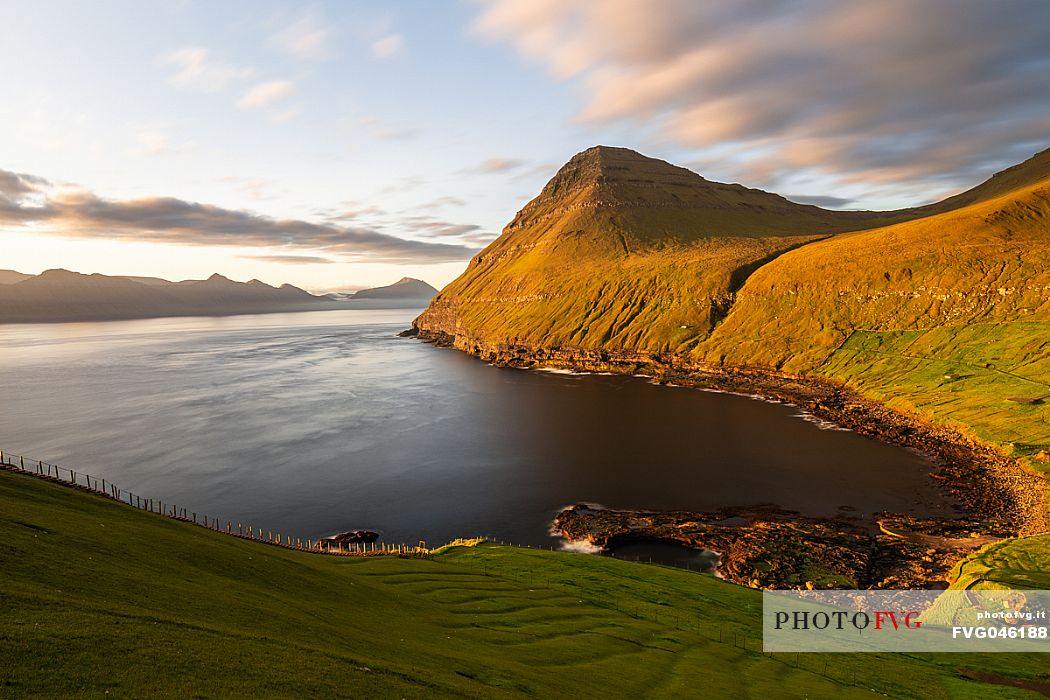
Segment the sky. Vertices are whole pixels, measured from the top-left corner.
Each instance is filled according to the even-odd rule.
[[[962,190],[1050,146],[1050,3],[1043,0],[735,0],[731,3],[698,3],[691,0],[534,0],[361,2],[129,1],[4,0],[0,5],[0,204],[0,267],[34,274],[55,266],[85,272],[192,279],[218,272],[234,279],[290,283],[315,291],[355,289],[417,276],[439,287],[449,282],[573,154],[596,144],[623,146],[688,167],[711,179],[775,191],[798,201],[837,208],[890,209],[933,201]]]

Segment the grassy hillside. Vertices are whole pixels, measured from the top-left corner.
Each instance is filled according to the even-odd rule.
[[[1050,560],[1050,535],[1040,535],[1004,541],[987,546],[959,564],[952,575],[952,589],[982,588],[1006,588],[1026,590],[1050,590],[1050,572],[1045,569],[1045,562]]]
[[[810,374],[842,381],[891,406],[955,426],[1045,468],[1045,450],[1050,449],[1050,402],[1026,403],[1010,399],[1033,399],[1050,393],[1050,178],[962,209],[888,227],[837,236],[783,255],[754,273],[738,294],[732,312],[708,339],[692,351],[695,359],[715,364],[760,366],[797,374]],[[1050,163],[1050,152],[1036,161]]]
[[[922,330],[934,328],[1050,319],[1050,179],[960,210],[882,228],[840,235],[781,256],[754,273],[738,294],[732,313],[703,348],[708,358],[714,352],[728,364],[762,364],[797,372],[820,366],[853,330],[876,331]]]
[[[596,147],[576,155],[513,220],[498,239],[473,259],[465,273],[442,291],[416,323],[422,329],[457,336],[461,347],[519,344],[596,349],[659,351],[677,350],[709,331],[728,307],[733,294],[752,269],[780,253],[832,233],[864,228],[913,215],[900,213],[836,212],[790,202],[778,195],[734,185],[711,182],[688,170],[620,148]]]
[[[772,660],[757,651],[759,593],[699,574],[582,555],[493,546],[454,549],[430,559],[324,557],[243,541],[120,505],[107,499],[19,474],[0,471],[0,687],[5,697],[73,695],[123,697],[165,696],[572,697],[605,693],[620,697],[681,697],[702,691],[718,697],[873,697],[873,691],[893,697],[938,698],[1022,698],[1033,694],[1003,684],[1018,678],[1046,682],[1042,661],[1012,654],[921,656],[779,655]],[[993,673],[995,684],[966,679],[968,667]]]

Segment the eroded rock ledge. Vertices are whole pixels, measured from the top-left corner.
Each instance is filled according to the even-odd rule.
[[[921,518],[903,514],[882,513],[869,520],[851,517],[811,518],[773,506],[732,507],[709,512],[662,512],[607,510],[581,504],[564,509],[555,519],[555,528],[570,541],[584,540],[600,548],[632,540],[655,540],[676,542],[693,547],[714,550],[720,554],[719,574],[732,581],[757,588],[781,589],[798,588],[944,588],[947,576],[956,561],[1002,536],[981,531],[987,524],[971,518]]]

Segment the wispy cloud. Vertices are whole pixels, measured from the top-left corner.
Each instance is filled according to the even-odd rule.
[[[208,92],[219,92],[236,82],[247,80],[254,76],[253,68],[235,66],[212,56],[208,49],[195,46],[188,46],[161,56],[161,63],[176,68],[177,72],[170,76],[169,83],[177,87]]]
[[[459,236],[479,231],[481,227],[474,224],[459,224],[452,222],[434,219],[421,215],[402,216],[398,221],[402,227],[426,236],[434,237]]]
[[[378,59],[383,60],[388,60],[396,58],[402,55],[405,50],[405,41],[403,35],[394,33],[386,35],[372,42],[371,47],[372,55]]]
[[[519,168],[525,164],[523,160],[503,158],[492,158],[484,161],[468,171],[491,174],[508,172]]]
[[[847,206],[855,201],[854,199],[833,196],[813,195],[785,195],[786,198],[797,203],[817,206],[827,208],[842,208]]]
[[[700,149],[726,148],[720,152],[722,167],[760,175],[759,185],[774,185],[801,172],[839,177],[843,182],[968,181],[994,167],[1019,160],[1050,141],[1050,58],[1047,48],[1050,4],[1042,0],[1012,0],[995,4],[980,0],[880,0],[869,2],[747,0],[725,3],[665,0],[659,3],[568,0],[523,3],[512,0],[485,2],[473,30],[485,39],[509,42],[526,56],[546,66],[557,79],[573,78],[585,101],[578,119],[591,123],[621,122],[638,125],[639,133]]]
[[[246,259],[262,262],[268,262],[286,264],[331,264],[336,262],[336,260],[320,256],[298,255],[244,255],[239,257]]]
[[[423,210],[450,206],[461,207],[465,206],[469,203],[464,199],[454,196],[443,196],[431,201],[421,204],[418,208]]]
[[[51,187],[51,183],[46,179],[38,176],[22,173],[0,170],[0,199],[5,199],[12,203],[21,202],[25,196],[42,192]]]
[[[312,60],[327,60],[335,57],[335,51],[331,44],[334,33],[333,27],[316,11],[310,11],[287,25],[272,37],[272,44],[282,51],[298,58]]]
[[[159,242],[178,245],[250,247],[304,251],[304,255],[315,256],[319,253],[347,260],[367,260],[373,262],[431,263],[467,260],[477,249],[467,245],[409,240],[390,235],[362,226],[339,226],[329,223],[317,223],[296,219],[277,219],[247,210],[236,210],[169,197],[152,197],[128,200],[108,200],[82,188],[49,186],[46,180],[36,176],[0,171],[0,225],[36,225],[35,230],[68,237]]]
[[[286,99],[295,93],[295,84],[288,80],[272,80],[256,84],[246,91],[238,102],[238,106],[242,108],[258,108],[268,106],[276,102]]]

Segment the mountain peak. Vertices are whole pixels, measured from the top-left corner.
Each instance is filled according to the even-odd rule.
[[[627,148],[599,145],[587,149],[574,155],[557,173],[545,189],[560,190],[567,186],[610,183],[648,179],[662,180],[669,179],[676,180],[685,179],[693,184],[704,180],[700,176],[688,170],[658,159],[649,157]]]
[[[353,299],[430,299],[439,291],[422,280],[408,277],[404,277],[397,282],[386,286],[360,290],[354,294]]]
[[[578,153],[571,158],[569,162],[592,162],[602,165],[618,161],[642,161],[655,160],[629,148],[600,145],[596,145]]]
[[[43,271],[37,276],[41,278],[47,277],[50,278],[62,278],[79,277],[86,276],[81,273],[75,272],[62,268],[54,268]]]
[[[685,168],[624,148],[598,145],[576,154],[559,170],[538,195],[521,210],[506,229],[511,231],[565,216],[577,217],[588,211],[600,215],[614,211],[680,212],[705,210],[720,212],[757,207],[775,211],[775,215],[793,211],[796,207],[779,196],[733,184],[724,184],[710,181]],[[668,221],[644,228],[653,229],[651,238],[664,237],[681,223]],[[693,221],[687,224],[693,235],[710,226],[697,227]],[[706,224],[715,221],[715,217],[707,217]]]

